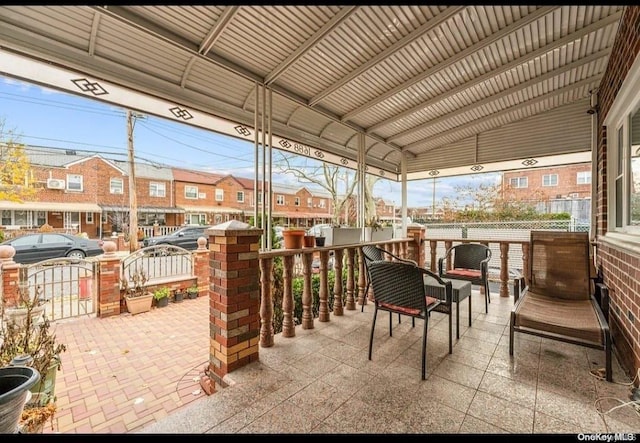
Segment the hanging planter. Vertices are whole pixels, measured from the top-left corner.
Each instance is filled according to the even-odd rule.
[[[303,239],[305,235],[306,231],[303,229],[285,229],[282,234],[283,236],[284,249],[301,249],[303,246]]]

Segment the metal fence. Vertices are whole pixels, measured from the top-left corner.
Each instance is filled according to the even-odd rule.
[[[189,277],[193,276],[194,269],[193,256],[191,252],[183,248],[171,245],[159,245],[142,248],[127,256],[122,260],[121,269],[121,279],[127,278],[132,285],[131,276],[139,270],[143,270],[148,278],[146,285],[151,285],[163,283],[184,277]]]

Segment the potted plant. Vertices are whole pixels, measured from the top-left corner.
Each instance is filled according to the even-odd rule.
[[[315,242],[316,246],[320,247],[324,247],[325,245],[325,238],[323,233],[321,231],[315,238]]]
[[[61,369],[61,363],[60,354],[66,351],[66,345],[57,342],[56,336],[51,330],[51,324],[44,314],[42,320],[36,323],[32,321],[34,317],[33,310],[41,306],[40,287],[36,286],[34,298],[29,297],[26,290],[22,289],[19,295],[22,303],[27,312],[24,321],[16,322],[14,318],[2,318],[1,342],[0,347],[0,367],[11,365],[29,366],[37,370],[40,375],[39,380],[30,388],[31,396],[24,406],[19,424],[19,428],[21,433],[41,432],[46,420],[52,420],[56,410],[55,397],[55,390],[56,372]]]
[[[177,289],[174,291],[173,298],[173,302],[175,303],[179,303],[183,301],[184,299],[184,291],[181,289]]]
[[[153,293],[153,297],[156,302],[156,306],[159,308],[168,306],[168,304],[170,292],[168,287],[160,287],[162,288],[157,288]]]
[[[198,297],[199,291],[199,290],[196,284],[194,284],[188,288],[187,289],[187,295],[189,299],[195,299]]]
[[[322,228],[322,234],[325,238],[325,246],[331,246],[352,244],[356,244],[360,243],[362,228],[335,225]]]
[[[148,281],[148,277],[144,269],[135,267],[134,271],[129,271],[129,277],[120,279],[121,286],[124,292],[124,297],[128,312],[133,315],[149,311],[151,308],[154,294],[146,289],[146,282]]]
[[[393,236],[393,228],[389,227],[383,226],[378,217],[373,217],[365,222],[364,236],[363,241],[378,241],[391,240]]]
[[[304,235],[303,240],[303,247],[314,247],[315,245],[315,240],[316,240],[315,236],[307,233],[307,234]]]
[[[303,246],[303,239],[305,235],[306,231],[304,229],[296,227],[290,227],[283,230],[283,241],[285,249],[301,249]]]

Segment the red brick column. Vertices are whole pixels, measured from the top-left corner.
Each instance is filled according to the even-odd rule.
[[[263,231],[242,222],[232,220],[208,229],[210,258],[210,273],[211,279],[209,288],[211,316],[210,325],[210,345],[209,376],[212,382],[224,386],[223,377],[227,374],[250,363],[258,360],[260,332],[260,311],[259,261],[258,254],[260,237]]]
[[[426,228],[421,225],[416,224],[412,224],[407,227],[407,237],[414,239],[408,243],[408,258],[417,262],[420,267],[424,267],[425,263],[425,253],[424,240],[426,236]]]
[[[209,287],[209,250],[207,247],[207,240],[204,236],[197,239],[198,246],[197,250],[193,253],[194,265],[194,274],[197,279],[198,293],[198,297],[208,295]]]
[[[98,298],[98,308],[97,317],[103,318],[119,314],[123,311],[120,290],[120,267],[121,261],[119,257],[115,254],[117,247],[116,243],[112,241],[105,241],[102,247],[104,255],[99,258],[98,273],[99,287]]]
[[[0,269],[2,289],[2,294],[5,307],[13,307],[17,306],[19,298],[19,271],[20,265],[14,262],[15,250],[12,246],[0,246]]]

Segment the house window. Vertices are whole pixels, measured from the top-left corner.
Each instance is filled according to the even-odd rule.
[[[611,185],[608,190],[609,215],[608,231],[604,238],[620,236],[626,241],[636,243],[640,242],[640,56],[632,66],[625,81],[607,115],[605,122],[609,136],[607,140],[607,176]]]
[[[224,190],[222,189],[216,189],[215,192],[215,200],[218,201],[223,201],[224,199]]]
[[[313,201],[311,197],[307,198],[307,207],[313,207]]]
[[[527,188],[528,186],[528,177],[515,177],[510,179],[510,186],[513,188]]]
[[[320,199],[319,202],[319,208],[326,208],[326,206],[325,199]]]
[[[237,196],[236,198],[238,203],[244,203],[244,193],[243,191],[239,191],[237,192]]]
[[[300,199],[299,197],[295,197],[294,204],[294,206],[300,206]]]
[[[110,181],[110,193],[113,194],[123,194],[123,179],[119,178],[111,178]]]
[[[542,180],[542,186],[557,186],[558,184],[558,175],[556,174],[546,174],[548,175],[543,175]]]
[[[36,218],[37,226],[41,226],[45,224],[46,224],[47,220],[45,211],[37,211],[36,214]]]
[[[190,199],[197,199],[198,197],[198,188],[195,186],[185,186],[185,198]]]
[[[284,195],[277,195],[276,200],[276,204],[279,205],[284,205],[285,203]]]
[[[12,225],[12,211],[10,210],[3,210],[2,213],[2,224],[3,226]]]
[[[578,185],[583,184],[590,184],[591,182],[591,171],[582,171],[577,173],[577,183]]]
[[[87,212],[86,215],[86,223],[88,224],[92,224],[94,223],[94,219],[93,214],[92,212]]]
[[[72,191],[83,191],[83,177],[82,175],[74,174],[67,174],[67,190]]]
[[[188,215],[189,224],[202,225],[206,224],[206,214],[202,213],[193,213]]]
[[[152,197],[165,197],[166,195],[166,185],[165,183],[157,182],[150,182],[149,187],[149,195]]]

